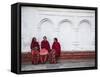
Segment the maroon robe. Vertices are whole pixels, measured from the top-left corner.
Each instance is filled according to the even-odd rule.
[[[39,43],[36,41],[32,40],[30,48],[31,48],[31,50],[36,47],[39,49],[37,50],[40,50]]]
[[[46,48],[44,49],[48,50],[49,53],[50,49],[50,45],[48,41],[47,40],[43,40],[41,43],[41,49]],[[48,56],[46,55],[40,55],[40,57],[41,63],[45,63],[48,59]]]
[[[47,40],[43,40],[41,43],[41,49],[45,48],[46,49],[49,51],[50,51],[50,45],[48,41]]]
[[[39,53],[40,47],[38,42],[33,40],[32,41],[30,47],[31,48],[32,58],[32,64],[38,64],[39,60]],[[37,47],[37,50],[35,50],[35,47]]]
[[[53,48],[56,52],[56,56],[59,57],[61,52],[61,47],[59,42],[54,42],[52,46],[52,50]]]
[[[32,51],[32,64],[38,64],[39,62],[39,51],[32,50],[31,53]]]
[[[56,63],[56,54],[55,50],[51,50],[49,54],[49,61],[51,64]]]

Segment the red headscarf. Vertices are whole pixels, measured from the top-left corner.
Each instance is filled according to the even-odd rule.
[[[30,49],[31,47],[31,50],[36,47],[37,47],[38,51],[40,48],[39,44],[35,39],[37,38],[33,38],[31,44]]]

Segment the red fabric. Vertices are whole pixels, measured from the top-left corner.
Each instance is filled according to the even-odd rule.
[[[39,48],[40,50],[39,43],[33,40],[32,40],[30,48],[31,48],[31,50],[36,47],[37,47],[39,51]]]
[[[61,47],[59,42],[54,42],[52,46],[52,50],[53,48],[56,52],[57,57],[59,57],[61,52]]]
[[[53,50],[51,50],[49,54],[49,62],[52,64],[56,63],[56,54],[55,56],[56,52]]]
[[[31,53],[32,51],[32,64],[38,64],[39,62],[39,51],[32,50]]]
[[[40,55],[40,62],[42,63],[46,63],[47,59],[47,55]]]
[[[44,48],[40,50],[40,55],[47,55],[48,54],[48,50]]]
[[[48,41],[44,41],[44,39],[41,43],[41,48],[43,49],[44,48],[48,50],[49,52],[50,50],[50,45]]]
[[[39,51],[32,50],[31,53],[32,51],[32,55],[35,55],[33,56],[38,55],[39,55]]]
[[[41,63],[45,63],[47,60],[48,50],[44,48],[40,50],[40,61]]]

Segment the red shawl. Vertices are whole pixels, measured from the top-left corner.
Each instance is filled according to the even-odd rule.
[[[52,50],[53,48],[56,52],[56,54],[59,58],[61,51],[61,47],[59,42],[54,42],[52,46]]]
[[[48,41],[44,41],[44,39],[41,43],[41,48],[43,49],[44,48],[48,50],[49,52],[50,50],[50,45]]]
[[[39,43],[33,40],[32,40],[30,48],[32,49],[36,47],[39,49],[40,49],[39,44]]]

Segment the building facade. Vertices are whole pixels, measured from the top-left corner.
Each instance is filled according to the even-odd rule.
[[[47,38],[50,43],[50,45],[52,45],[54,36],[55,37],[57,37],[59,42],[60,42],[61,46],[62,53],[63,52],[76,52],[78,51],[83,52],[81,51],[88,52],[86,51],[94,52],[95,50],[95,18],[95,11],[87,10],[82,10],[64,9],[48,8],[34,7],[24,7],[20,8],[22,9],[21,13],[22,15],[21,19],[22,23],[21,22],[22,28],[21,27],[22,31],[21,30],[22,38],[21,36],[22,41],[21,44],[22,48],[22,52],[30,52],[30,46],[32,38],[32,37],[36,37],[39,43],[40,44],[43,38],[43,36],[47,36]]]

